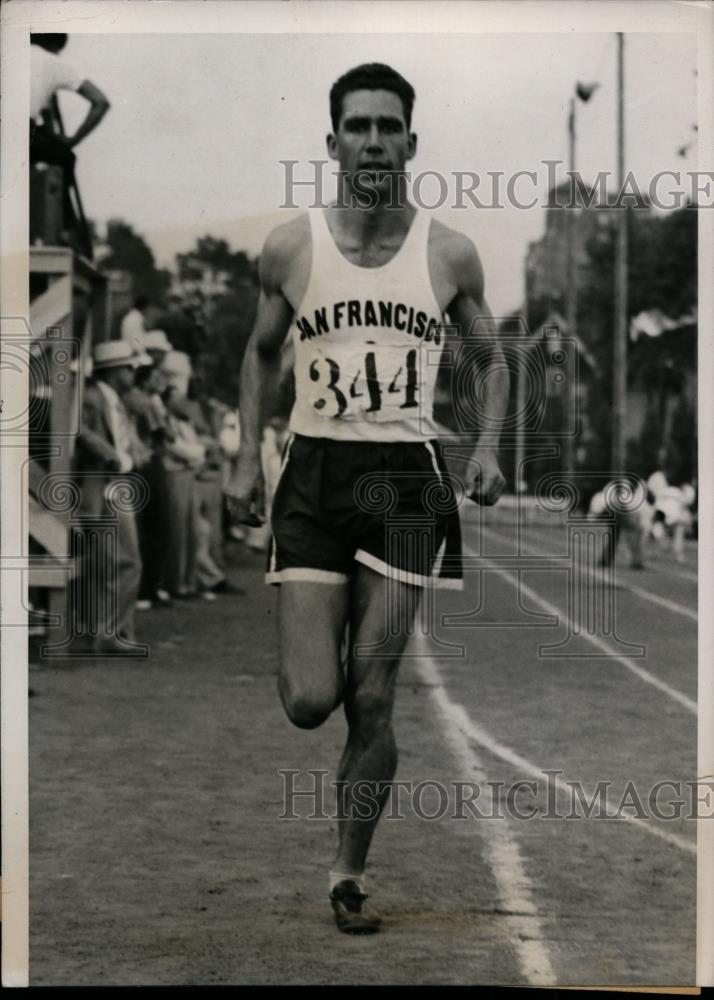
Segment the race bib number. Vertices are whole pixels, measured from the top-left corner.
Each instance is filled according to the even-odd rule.
[[[419,405],[418,349],[391,348],[376,344],[374,349],[357,353],[353,350],[337,349],[335,344],[317,355],[310,363],[307,370],[310,402],[315,413],[328,419],[361,420],[383,422],[399,420]]]

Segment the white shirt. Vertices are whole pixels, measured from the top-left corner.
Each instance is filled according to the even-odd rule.
[[[49,52],[36,45],[31,45],[30,106],[30,117],[36,121],[40,120],[40,112],[49,107],[52,96],[60,89],[76,91],[80,88],[84,78],[73,66],[60,56]]]
[[[140,310],[133,308],[124,316],[121,322],[120,331],[121,339],[126,340],[131,343],[136,353],[142,353],[144,349],[145,322],[143,314]]]
[[[133,460],[131,454],[131,434],[128,415],[118,395],[112,386],[98,378],[97,384],[109,407],[111,433],[114,441],[114,447],[118,454],[120,462],[120,472],[124,473],[133,470]]]
[[[376,267],[357,266],[348,261],[336,244],[323,209],[308,212],[312,237],[312,263],[308,286],[292,325],[296,400],[290,418],[290,431],[302,435],[336,440],[419,441],[440,434],[433,415],[435,386],[443,340],[441,326],[443,319],[429,273],[428,254],[431,215],[418,210],[400,248],[386,264]]]

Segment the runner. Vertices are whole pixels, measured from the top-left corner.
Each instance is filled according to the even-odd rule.
[[[417,137],[410,130],[414,88],[388,65],[370,64],[351,69],[334,84],[329,95],[333,131],[327,138],[328,155],[340,165],[338,204],[309,212],[275,229],[268,237],[260,260],[261,289],[257,317],[241,374],[241,452],[230,492],[237,517],[256,524],[262,501],[260,445],[262,423],[279,378],[281,350],[289,331],[294,342],[296,395],[281,474],[272,509],[272,533],[267,581],[279,585],[280,695],[289,719],[300,728],[318,727],[342,702],[349,735],[338,771],[339,847],[329,880],[331,902],[338,928],[351,934],[377,931],[381,919],[366,903],[364,864],[398,761],[391,719],[397,672],[422,587],[461,587],[459,506],[442,457],[432,410],[437,369],[433,357],[443,350],[445,316],[465,334],[477,319],[490,323],[481,264],[472,242],[416,209],[404,195],[405,165],[416,153]],[[507,404],[508,378],[498,343],[489,335],[480,339],[487,375],[480,384],[486,440],[474,440],[465,493],[482,503],[495,504],[504,486],[493,442]],[[374,792],[367,820],[353,793],[356,782]],[[350,638],[345,658],[340,655],[346,631]]]

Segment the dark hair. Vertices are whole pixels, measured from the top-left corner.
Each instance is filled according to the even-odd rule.
[[[32,33],[30,37],[31,44],[37,45],[50,52],[57,52],[64,48],[67,42],[68,35],[65,33]]]
[[[150,301],[146,295],[140,294],[135,297],[134,304],[135,308],[139,310],[143,310],[149,305]]]
[[[388,65],[379,63],[371,63],[358,66],[348,71],[334,83],[330,91],[330,113],[334,133],[338,131],[344,95],[356,90],[385,90],[393,92],[401,98],[407,128],[411,128],[411,121],[415,92],[410,83]]]

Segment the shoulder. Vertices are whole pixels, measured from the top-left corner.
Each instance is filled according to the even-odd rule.
[[[310,243],[310,226],[308,214],[304,213],[299,216],[273,229],[266,238],[260,257],[259,271],[263,287],[267,289],[280,288],[288,279],[295,261]]]
[[[484,279],[482,264],[475,244],[469,237],[434,218],[430,233],[430,248],[437,253],[449,270],[451,277],[460,288],[465,285],[474,288],[479,288],[482,295]]]
[[[439,290],[447,307],[457,296],[467,296],[480,303],[484,297],[485,280],[482,264],[474,242],[466,235],[454,229],[433,217],[429,233],[429,267],[435,289]]]

